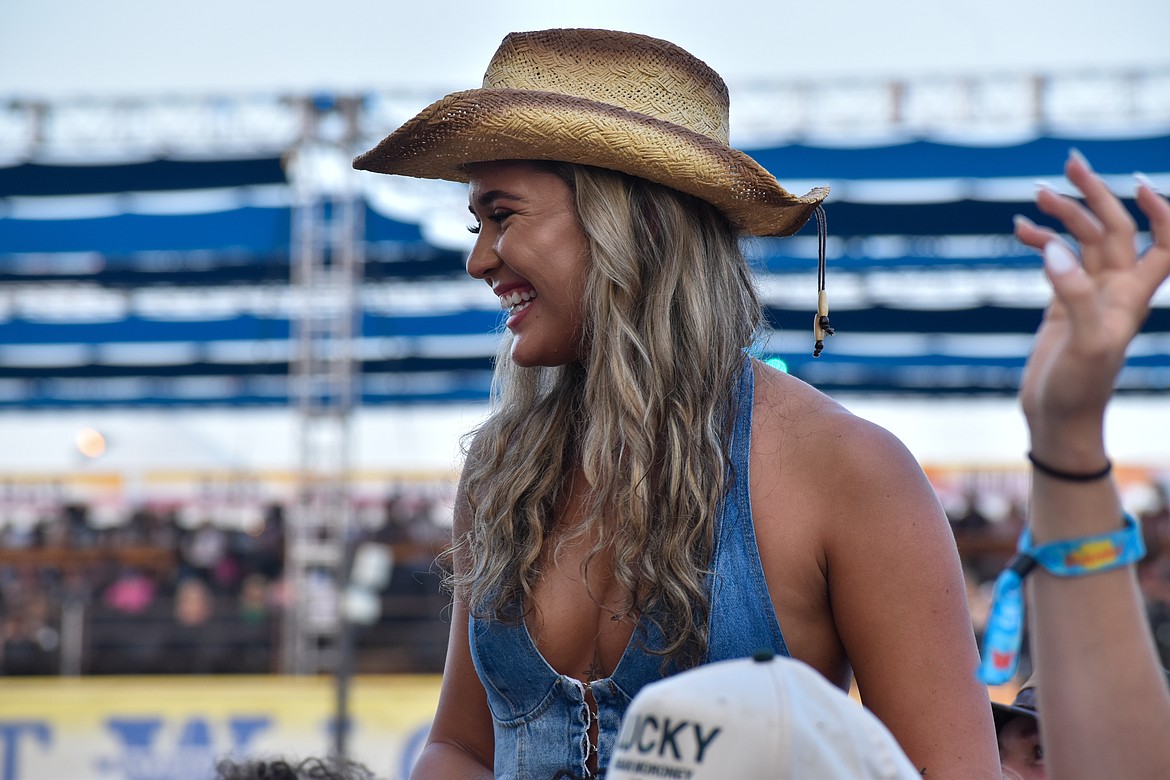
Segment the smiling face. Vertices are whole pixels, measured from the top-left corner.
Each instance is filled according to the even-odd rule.
[[[469,275],[488,282],[509,314],[506,325],[513,335],[511,358],[521,366],[558,366],[582,359],[582,301],[589,256],[587,241],[577,216],[572,189],[560,176],[537,162],[505,161],[470,165],[469,207],[476,220],[477,240],[466,262]]]

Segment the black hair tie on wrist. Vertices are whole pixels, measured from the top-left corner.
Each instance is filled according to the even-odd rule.
[[[1107,459],[1104,468],[1090,473],[1079,473],[1069,472],[1057,469],[1038,460],[1030,450],[1026,456],[1036,471],[1056,479],[1072,482],[1090,482],[1102,479],[1110,475],[1113,467],[1112,462]]]

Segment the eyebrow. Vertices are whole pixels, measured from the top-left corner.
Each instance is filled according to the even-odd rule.
[[[507,191],[496,189],[481,194],[475,200],[475,204],[469,203],[468,207],[472,215],[476,213],[475,207],[476,205],[481,209],[485,209],[489,203],[500,198],[522,201],[526,200],[523,197]]]

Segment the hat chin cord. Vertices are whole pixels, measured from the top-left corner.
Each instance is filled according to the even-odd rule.
[[[824,339],[829,336],[835,335],[835,329],[830,325],[825,284],[826,268],[827,220],[823,206],[818,205],[814,212],[816,218],[818,238],[818,304],[813,326],[814,338],[814,346],[812,354],[814,358],[819,357],[824,347]]]

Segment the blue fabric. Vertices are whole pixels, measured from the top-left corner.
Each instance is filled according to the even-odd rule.
[[[59,165],[36,163],[25,163],[13,166],[0,166],[0,198],[15,196],[50,196],[129,192],[242,187],[286,183],[284,167],[279,156],[257,158],[194,160],[156,159],[130,163],[110,164]]]
[[[880,147],[862,146],[847,148],[797,144],[743,150],[782,181],[805,180],[824,182],[833,180],[943,178],[1048,177],[1061,170],[1070,147],[1076,147],[1088,157],[1097,171],[1112,174],[1130,175],[1134,170],[1153,171],[1170,171],[1170,138],[1161,135],[1143,138],[1094,138],[1040,137],[1014,145],[966,145],[920,140]]]
[[[212,252],[223,256],[202,258],[205,268],[254,261],[255,257],[281,257],[287,264],[292,238],[292,212],[289,206],[232,205],[216,211],[160,214],[120,213],[97,217],[21,218],[0,214],[0,258],[24,253],[43,254],[87,252],[113,257],[162,252]],[[425,248],[419,225],[388,219],[366,205],[364,209],[365,240],[369,242],[401,244],[402,260],[425,255],[434,250]]]
[[[16,316],[9,319],[0,312],[0,344],[95,344],[118,343],[192,342],[262,339],[286,340],[290,338],[292,320],[285,316],[270,316],[242,313],[227,317],[206,316],[201,318],[127,316],[119,312],[102,321],[84,319],[86,314],[78,314],[73,321],[57,321]],[[479,336],[494,331],[501,323],[501,314],[498,308],[493,310],[474,310],[428,314],[389,314],[363,313],[359,322],[361,335],[367,337]],[[482,358],[486,368],[491,355],[486,353]]]
[[[589,749],[588,732],[591,716],[583,683],[553,669],[539,653],[523,621],[507,622],[469,618],[470,649],[477,673],[484,686],[494,722],[495,746],[495,774],[497,778],[586,777]],[[706,581],[710,604],[708,662],[744,657],[766,648],[779,655],[789,655],[767,588],[755,538],[750,501],[749,474],[754,376],[748,360],[738,385],[736,417],[730,445],[732,480],[718,517],[711,569]],[[622,717],[631,699],[646,684],[660,678],[661,657],[645,651],[637,639],[644,638],[646,647],[663,647],[662,636],[650,621],[642,619],[611,677],[593,682],[590,687],[598,709],[598,767],[607,766]]]

